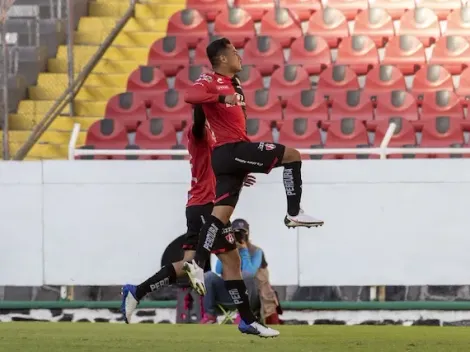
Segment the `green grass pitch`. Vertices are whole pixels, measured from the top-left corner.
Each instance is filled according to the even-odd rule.
[[[351,351],[392,352],[420,351],[427,352],[447,351],[451,352],[470,351],[470,329],[457,327],[412,327],[390,326],[280,326],[281,335],[275,339],[264,339],[240,334],[234,325],[171,325],[137,324],[133,325],[98,323],[0,323],[0,351],[43,352],[70,352],[81,351],[92,352],[115,351],[162,352],[171,351],[184,352],[255,351],[284,352],[288,351],[303,352],[347,352]]]

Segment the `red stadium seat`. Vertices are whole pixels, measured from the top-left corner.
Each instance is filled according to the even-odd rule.
[[[465,143],[463,134],[462,123],[463,121],[457,118],[443,117],[436,117],[436,118],[423,121],[423,127],[421,137],[420,147],[426,148],[430,148],[434,147],[439,148],[456,148],[463,147]],[[462,157],[462,155],[442,154],[428,154],[427,157],[436,158]]]
[[[467,105],[470,100],[470,68],[466,68],[462,73],[460,76],[460,80],[459,85],[455,90],[458,96],[460,97],[462,104]]]
[[[197,44],[208,36],[208,31],[207,22],[203,16],[196,9],[185,9],[173,14],[169,20],[167,28],[167,36],[179,36],[186,42],[189,48],[195,48]]]
[[[93,123],[88,129],[85,142],[87,146],[92,146],[96,149],[124,149],[128,143],[128,139],[127,132],[125,126],[117,121],[109,119],[103,119]]]
[[[460,74],[467,65],[470,60],[470,44],[464,37],[458,36],[448,36],[446,37],[442,37],[437,41],[432,53],[432,56],[429,62],[431,64],[441,65],[453,75]]]
[[[298,148],[303,148],[307,149],[312,148],[321,148],[322,146],[321,133],[315,122],[307,118],[301,117],[285,121],[282,126],[279,133],[279,143],[280,143],[289,147]],[[303,154],[301,159],[320,159],[319,155],[307,155]]]
[[[213,37],[204,39],[197,45],[194,53],[194,57],[192,60],[192,64],[195,65],[199,65],[203,66],[210,67],[212,66],[207,56],[206,51],[207,46],[213,41],[219,38],[214,36]]]
[[[426,65],[421,68],[415,75],[412,86],[412,93],[417,99],[418,103],[420,103],[425,93],[438,91],[439,90],[449,90],[453,91],[454,89],[452,77],[449,72],[442,67],[437,65]]]
[[[364,90],[363,94],[375,101],[378,94],[385,93],[395,90],[401,90],[406,91],[406,85],[405,78],[401,72],[397,67],[390,65],[377,65],[367,74],[365,82]]]
[[[151,118],[140,125],[136,132],[135,139],[136,145],[143,149],[173,149],[177,143],[176,132],[171,122],[163,118]],[[167,155],[168,156],[152,156],[151,159],[166,159],[164,160],[172,159],[172,157]]]
[[[394,28],[391,16],[382,8],[370,8],[370,9],[362,11],[356,16],[353,35],[366,35],[372,39],[377,47],[383,47],[390,38],[394,36]]]
[[[429,9],[420,7],[406,12],[400,19],[400,28],[398,32],[399,35],[410,35],[415,36],[427,47],[434,43],[441,36],[439,22],[435,13]]]
[[[321,36],[326,40],[330,48],[336,48],[342,39],[349,36],[349,32],[348,23],[345,16],[339,10],[329,7],[321,11],[315,12],[311,17],[308,23],[306,34]]]
[[[214,27],[214,34],[221,37],[228,37],[232,43],[236,48],[242,48],[249,39],[253,38],[256,34],[253,20],[247,11],[240,8],[224,8],[222,12],[216,17]]]
[[[299,90],[310,89],[312,85],[307,71],[300,66],[286,65],[282,68],[277,68],[271,76],[270,89],[277,94],[276,95],[280,97],[284,105],[288,102],[286,101]]]
[[[190,104],[185,103],[183,96],[183,92],[179,92],[175,90],[169,90],[166,92],[155,96],[152,100],[149,118],[163,118],[173,123],[174,127],[178,130],[183,129],[188,122],[192,119],[192,108]]]
[[[245,92],[255,90],[264,89],[263,78],[260,72],[254,66],[242,65],[242,71],[237,74],[239,79],[242,84],[243,89]]]
[[[326,100],[318,95],[315,90],[312,89],[300,91],[293,95],[289,100],[286,108],[284,112],[284,121],[292,120],[300,118],[306,118],[316,123],[320,121],[328,119],[328,106]]]
[[[110,98],[107,103],[105,111],[105,118],[116,120],[125,126],[128,131],[134,131],[141,122],[147,119],[147,116],[145,99],[135,93],[129,92],[118,94]]]
[[[463,7],[453,11],[448,15],[447,20],[447,27],[444,35],[449,36],[462,36],[468,40],[470,40],[470,7]]]
[[[140,66],[139,68],[133,71],[130,75],[128,79],[127,86],[127,91],[139,93],[139,96],[146,97],[147,99],[159,92],[165,91],[169,88],[164,73],[159,69],[155,67],[151,66]]]
[[[319,76],[317,87],[320,96],[322,96],[326,99],[332,101],[338,93],[347,90],[351,90],[360,89],[358,81],[357,76],[353,70],[346,66],[338,65],[332,65],[322,72]]]
[[[234,0],[234,7],[239,7],[247,11],[253,19],[255,21],[260,21],[263,16],[266,12],[274,7],[274,2],[271,0]]]
[[[340,10],[344,14],[347,20],[353,20],[360,11],[366,10],[369,6],[367,0],[328,0],[328,6]]]
[[[227,4],[226,0],[187,0],[186,7],[190,9],[194,9],[198,11],[209,21],[214,21],[216,17],[219,13],[227,8]]]
[[[421,7],[430,9],[437,15],[439,20],[446,20],[448,15],[453,11],[459,10],[461,7],[461,0],[417,0],[417,7]]]
[[[361,90],[350,90],[348,91],[338,92],[338,93],[333,102],[330,114],[330,121],[322,121],[322,128],[328,129],[331,121],[340,120],[351,118],[361,121],[374,120],[374,109],[371,101],[361,94]]]
[[[378,95],[376,100],[377,104],[375,112],[375,120],[367,121],[367,127],[372,130],[374,130],[379,122],[385,120],[387,121],[391,118],[400,117],[412,122],[418,121],[418,107],[415,99],[409,92],[397,90],[391,92],[383,93]]]
[[[383,120],[377,123],[375,131],[374,147],[380,147],[380,146],[391,123],[396,123],[396,128],[393,135],[388,144],[388,147],[393,148],[415,148],[417,144],[415,131],[413,125],[407,120],[401,117],[392,117],[387,120]],[[413,158],[416,156],[413,154],[390,154],[386,157],[391,159],[398,158]]]
[[[393,65],[399,68],[403,74],[408,75],[415,73],[420,67],[426,63],[425,50],[423,45],[415,36],[401,35],[391,39],[385,49],[385,55],[382,63],[386,65]]]
[[[269,36],[279,41],[282,47],[288,48],[295,39],[302,36],[302,31],[299,20],[294,13],[291,13],[288,9],[282,8],[275,8],[269,10],[263,17],[261,21],[260,35]]]
[[[385,10],[389,13],[393,20],[399,20],[403,14],[407,11],[415,8],[415,0],[375,0],[374,4],[374,8],[381,8]]]
[[[248,41],[244,49],[243,58],[243,65],[255,65],[262,75],[270,75],[275,69],[284,65],[284,56],[281,44],[276,40],[267,36],[258,36]]]
[[[373,40],[366,36],[358,36],[354,35],[343,39],[338,48],[336,63],[338,65],[347,65],[359,75],[364,75],[375,65],[379,65],[379,60],[378,51]]]
[[[150,160],[151,158],[150,156],[136,155],[112,155],[110,158],[114,160]],[[129,150],[140,150],[140,147],[136,145],[128,145],[122,149]]]
[[[199,78],[202,73],[206,73],[212,71],[205,66],[199,65],[190,65],[179,71],[175,78],[174,87],[175,90],[185,90],[192,86],[195,81]]]
[[[317,75],[328,66],[331,64],[331,54],[326,40],[319,36],[307,35],[297,39],[292,43],[289,57],[288,64],[293,65],[300,65],[311,75]]]
[[[189,64],[189,52],[185,41],[180,37],[168,37],[162,38],[153,43],[149,51],[148,60],[148,65],[158,67],[164,72],[166,76],[174,76],[181,69]]]
[[[360,121],[353,118],[348,118],[340,120],[332,121],[328,130],[326,141],[324,145],[325,148],[367,148],[370,146],[367,131],[364,125]],[[339,154],[337,155],[325,155],[322,159],[365,159],[369,158],[369,155],[358,154],[356,155],[345,155]]]
[[[464,112],[458,96],[452,91],[443,90],[438,91],[424,94],[420,116],[420,120],[423,121],[428,119],[432,119],[439,116],[442,117],[446,117],[464,119]]]
[[[280,0],[280,6],[284,8],[288,8],[292,12],[296,14],[300,21],[308,21],[312,14],[316,11],[320,11],[322,7],[321,0]]]
[[[246,122],[246,128],[248,136],[252,142],[273,142],[273,138],[271,126],[268,122],[255,118],[248,118]]]
[[[246,110],[247,116],[250,118],[262,120],[269,123],[271,125],[277,124],[277,122],[282,120],[282,107],[281,102],[274,92],[267,89],[262,89],[255,91],[251,91],[245,92]]]

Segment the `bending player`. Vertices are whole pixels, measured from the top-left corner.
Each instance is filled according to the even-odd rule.
[[[211,154],[214,141],[211,132],[205,125],[205,117],[200,106],[196,106],[194,113],[194,124],[188,132],[188,149],[190,156],[191,173],[192,179],[186,208],[187,232],[183,246],[184,252],[183,260],[164,266],[155,274],[137,286],[129,284],[124,285],[122,289],[122,301],[121,308],[126,324],[130,322],[131,317],[138,305],[140,300],[149,293],[175,283],[177,278],[185,275],[185,269],[190,270],[184,263],[193,260],[201,229],[205,220],[209,218],[213,208],[213,201],[215,197],[215,178],[211,165]],[[240,273],[240,258],[236,249],[235,239],[231,229],[230,222],[222,231],[220,236],[209,239],[210,243],[201,244],[206,247],[210,246],[212,252],[217,254],[223,265],[236,269],[238,262],[238,273]],[[255,322],[251,325],[240,324],[239,329],[244,333],[263,332],[255,334],[265,337],[278,335],[280,333]],[[244,179],[244,186],[250,186],[254,184],[255,178],[251,176]],[[229,278],[233,273],[229,271],[223,276]],[[235,301],[239,298],[232,296]]]
[[[283,179],[287,200],[287,213],[283,221],[287,227],[310,227],[323,225],[323,221],[306,214],[300,207],[302,191],[301,162],[300,153],[295,149],[271,142],[251,143],[246,132],[246,123],[245,100],[237,74],[242,69],[240,56],[228,39],[224,38],[213,41],[208,45],[206,52],[213,68],[213,73],[204,73],[185,94],[185,102],[192,104],[201,104],[210,127],[216,139],[212,157],[212,165],[216,178],[216,196],[214,208],[211,216],[201,229],[199,244],[204,243],[216,233],[220,237],[222,230],[228,223],[238,201],[244,178],[250,173],[268,173],[274,168],[284,166]],[[191,284],[198,293],[205,295],[203,268],[210,255],[210,249],[199,245],[196,252],[196,263],[186,263]],[[227,282],[227,289],[239,292],[242,301],[247,301],[246,288],[241,278]],[[251,317],[241,317],[248,323],[255,318]]]

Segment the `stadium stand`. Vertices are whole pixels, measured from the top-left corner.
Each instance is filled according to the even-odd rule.
[[[163,3],[155,0],[137,5],[135,13],[86,82],[75,101],[76,117],[59,117],[30,153],[29,158],[65,158],[68,138],[72,124],[79,121],[84,132],[99,119],[111,119],[125,127],[128,134],[127,145],[136,145],[140,148],[179,148],[185,145],[184,133],[191,119],[191,108],[182,101],[181,94],[204,71],[211,69],[204,50],[210,41],[223,36],[229,37],[240,51],[244,66],[240,76],[246,95],[250,134],[256,139],[285,140],[292,146],[319,148],[377,145],[386,122],[395,120],[400,122],[390,145],[417,146],[443,146],[439,141],[448,138],[438,133],[421,144],[421,134],[427,120],[443,117],[461,120],[460,126],[467,130],[466,108],[470,97],[470,70],[466,67],[470,57],[469,8],[462,6],[459,1],[420,1],[419,6],[412,0],[376,0],[373,4],[363,0],[344,1],[282,0],[277,8],[274,2],[266,0],[237,0],[232,3],[219,0],[174,0]],[[17,113],[10,116],[13,128],[12,135],[22,130],[29,130],[66,86],[66,46],[59,46],[56,57],[48,60],[48,73],[39,74],[36,86],[29,88],[29,100],[21,100]],[[90,3],[88,16],[81,18],[75,35],[76,73],[82,67],[125,9],[125,0],[106,1],[98,0]],[[103,144],[93,142],[106,134],[93,132],[95,136],[89,141],[83,131],[77,142],[87,148],[101,148]],[[136,144],[134,134],[141,139],[145,136],[143,145]],[[416,135],[411,139],[410,125]],[[372,135],[364,140],[364,132]]]

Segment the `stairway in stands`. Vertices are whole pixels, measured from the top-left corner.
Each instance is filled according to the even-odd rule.
[[[103,117],[107,101],[111,96],[125,91],[128,75],[140,65],[146,65],[149,48],[154,41],[165,36],[168,20],[173,13],[185,8],[185,0],[152,0],[142,4],[137,4],[134,15],[129,21],[92,72],[77,95],[74,106],[75,116],[59,116],[30,151],[25,160],[52,159],[67,159],[67,149],[73,124],[77,122],[82,126],[77,144],[84,144],[87,129],[95,121]],[[27,139],[32,129],[41,119],[67,87],[68,82],[67,71],[67,47],[64,45],[59,47],[56,58],[50,59],[48,63],[48,72],[40,74],[36,86],[29,87],[29,100],[20,101],[17,113],[10,115],[10,154],[14,155]],[[129,0],[97,0],[90,3],[88,16],[81,18],[75,35],[74,56],[74,69],[76,76],[97,50],[99,45],[106,37],[128,8]],[[68,106],[61,114],[68,114]]]

